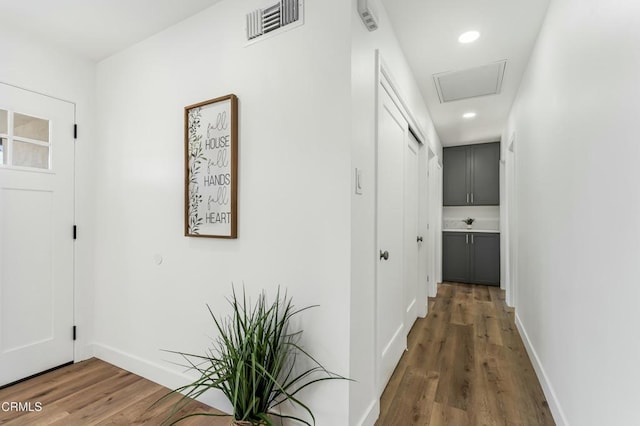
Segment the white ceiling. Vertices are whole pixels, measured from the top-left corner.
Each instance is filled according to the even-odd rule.
[[[507,119],[508,114],[550,0],[381,0],[388,13],[400,43],[417,80],[421,91],[429,109],[437,131],[443,145],[454,145],[498,140]],[[501,94],[445,103],[440,103],[432,75],[443,72],[460,70],[496,62],[507,59]],[[478,30],[482,35],[475,43],[464,45],[458,42],[459,35],[468,30]],[[462,118],[463,113],[473,111],[478,114],[474,119],[466,120]]]
[[[53,45],[95,61],[103,59],[207,8],[221,0],[0,0],[0,24],[4,28],[24,34],[37,41],[45,40]]]
[[[443,145],[450,145],[497,140],[501,133],[547,7],[549,0],[381,0],[388,13],[404,51],[417,79]],[[42,40],[95,61],[101,60],[213,5],[220,0],[0,0],[0,24],[3,28],[22,33],[38,42]],[[488,64],[504,59],[508,59],[501,94],[440,104],[432,75],[448,71],[454,71]],[[472,29],[480,31],[481,37],[477,42],[467,45],[458,44],[457,38],[463,32]],[[463,120],[462,113],[476,111],[478,116],[471,120]]]

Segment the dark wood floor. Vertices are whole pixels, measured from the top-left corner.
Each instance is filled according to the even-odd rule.
[[[0,411],[0,425],[43,425],[77,426],[106,425],[161,425],[166,419],[176,399],[171,399],[157,405],[153,403],[168,393],[168,389],[97,359],[90,359],[0,390],[0,403],[4,405]],[[231,419],[227,417],[194,417],[183,421],[180,425],[230,426]],[[31,403],[32,412],[18,411],[5,411],[7,402]],[[182,412],[188,414],[196,411],[215,413],[220,413],[205,405],[196,402]],[[38,412],[36,403],[41,404],[42,409]]]
[[[437,298],[430,299],[429,313],[427,317],[416,322],[409,336],[409,350],[405,352],[381,399],[381,415],[376,426],[408,425],[453,426],[476,425],[524,425],[539,426],[555,424],[541,388],[514,323],[513,309],[507,307],[504,301],[504,292],[495,287],[445,283],[440,285]]]

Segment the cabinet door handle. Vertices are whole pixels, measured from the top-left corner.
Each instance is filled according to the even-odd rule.
[[[474,204],[474,195],[475,194],[471,193],[471,204]]]
[[[474,244],[474,236],[475,235],[471,234],[471,244]]]
[[[469,203],[469,193],[467,193],[466,196],[466,203]]]
[[[466,245],[467,244],[469,244],[469,234],[465,234]]]

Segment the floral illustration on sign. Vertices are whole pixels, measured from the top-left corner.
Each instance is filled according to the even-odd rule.
[[[198,217],[198,207],[202,200],[202,196],[199,192],[200,189],[197,180],[197,176],[205,159],[203,152],[202,141],[202,135],[198,133],[200,126],[201,112],[201,108],[196,108],[188,112],[188,116],[189,120],[188,124],[189,136],[189,155],[188,159],[189,175],[189,210],[188,225],[190,234],[199,234],[199,229],[203,222],[202,217]]]

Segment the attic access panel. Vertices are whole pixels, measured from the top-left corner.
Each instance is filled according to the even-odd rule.
[[[441,73],[433,75],[434,80],[440,101],[442,103],[455,101],[483,96],[499,94],[501,90],[506,63],[508,61],[504,60],[498,62],[463,70]]]

